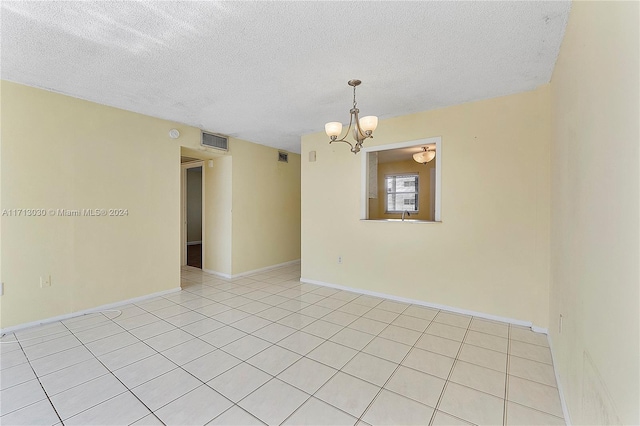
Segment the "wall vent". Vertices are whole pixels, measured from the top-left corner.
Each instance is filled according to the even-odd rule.
[[[288,162],[288,153],[280,151],[278,153],[278,161],[283,162],[289,163]]]
[[[202,134],[201,145],[203,146],[220,150],[228,151],[228,138],[224,136],[205,132],[203,130]]]

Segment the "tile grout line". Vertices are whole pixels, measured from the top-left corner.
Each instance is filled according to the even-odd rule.
[[[273,380],[276,379],[302,392],[308,396],[301,405],[297,407],[296,410],[284,419],[283,422],[287,420],[292,415],[309,400],[312,396],[303,390],[296,388],[298,387],[293,386],[288,383],[277,377],[283,371],[290,367],[294,364],[298,362],[303,358],[306,358],[306,355],[303,355],[291,350],[278,345],[272,342],[265,339],[260,339],[266,341],[270,343],[270,345],[264,349],[258,352],[245,360],[238,358],[234,355],[227,352],[222,349],[225,345],[222,347],[218,347],[218,349],[231,356],[235,358],[240,359],[241,363],[234,366],[217,375],[213,378],[211,380],[221,375],[243,363],[245,363],[252,367],[257,369],[261,371],[270,376],[270,379],[261,385],[254,389],[248,394],[243,397],[237,403],[230,400],[233,404],[233,406],[221,413],[212,420],[221,416],[230,409],[234,406],[236,406],[250,415],[255,418],[262,422],[262,420],[257,417],[249,412],[239,405],[240,402],[249,396],[254,393]],[[301,356],[300,358],[283,370],[275,375],[270,374],[272,373],[267,372],[256,366],[247,362],[250,359],[267,350],[273,346],[277,346],[284,349]],[[253,333],[260,330],[273,324],[280,324],[275,321],[269,320],[267,321],[271,321],[271,324],[266,325],[247,334],[253,337],[258,338],[258,336],[254,336]],[[296,333],[302,331],[302,329],[295,329],[295,331],[289,335],[284,337],[277,342],[279,342]],[[206,383],[204,384],[209,387],[226,398],[227,397],[214,389]],[[321,345],[325,343],[323,342],[315,347],[310,351],[307,354],[314,350]],[[299,311],[295,311],[297,312],[292,312],[288,315],[282,318],[283,319],[295,313],[299,313]],[[307,326],[312,324],[319,320],[319,318],[315,318],[313,322],[307,325]],[[235,329],[236,328],[231,326],[232,322],[231,324],[224,324],[227,326],[231,327]],[[323,300],[330,296],[326,296],[318,301]],[[227,343],[230,344],[240,339],[237,339],[232,342]],[[250,315],[257,316],[256,313]],[[329,339],[324,339],[326,343]],[[290,300],[294,300],[296,299],[287,298]],[[282,292],[277,293],[272,294],[276,295]],[[274,307],[279,305],[270,305]],[[264,298],[269,297],[268,295]],[[286,289],[282,291],[287,291]],[[281,303],[286,303],[285,301]],[[229,306],[228,304],[224,306]],[[305,334],[310,334],[309,332]],[[314,335],[316,337],[320,337],[315,335]],[[233,323],[240,321],[239,320]],[[241,331],[245,332],[242,329]],[[293,329],[293,327],[289,327]],[[334,375],[338,373],[336,372]],[[331,379],[329,378],[327,381]],[[218,302],[221,303],[223,302]]]
[[[364,422],[363,418],[374,403],[385,388],[385,387],[394,376],[401,366],[404,361],[414,349],[415,345],[426,332],[429,326],[433,323],[433,318],[427,326],[420,336],[407,352],[400,362],[398,362],[395,369],[383,384],[379,390],[376,394],[359,417],[358,420]],[[413,304],[408,304],[408,306],[398,315],[402,315],[402,312],[406,311]],[[381,333],[389,327],[391,324],[390,322],[387,327],[380,332]],[[439,309],[434,318],[440,313]],[[424,404],[422,405],[428,406]]]
[[[205,426],[214,420],[220,417],[235,407],[243,411],[255,419],[259,421],[259,422],[264,425],[268,425],[254,415],[252,414],[236,403],[233,403],[233,405],[222,412],[212,419],[208,421],[205,425]]]
[[[509,403],[515,405],[526,408],[532,411],[536,411],[537,412],[548,416],[553,417],[562,421],[564,421],[564,418],[537,408],[531,407],[524,404],[512,401],[509,401]]]
[[[154,348],[148,345],[145,341],[138,339],[142,343],[143,343],[150,348],[156,352],[156,354],[150,356],[142,359],[147,359],[157,354],[163,357],[176,366],[177,367],[166,372],[160,374],[148,380],[141,383],[133,388],[140,386],[158,378],[168,373],[179,369],[183,371],[193,377],[202,384],[195,388],[188,391],[178,396],[172,400],[159,407],[155,410],[151,410],[133,391],[134,390],[130,388],[119,379],[109,368],[105,366],[110,373],[124,385],[126,389],[138,399],[153,415],[157,419],[162,423],[165,424],[157,415],[156,412],[157,411],[177,400],[183,397],[194,390],[204,385],[211,389],[215,392],[220,395],[231,403],[233,405],[229,409],[235,405],[237,405],[236,403],[228,398],[223,394],[214,389],[201,379],[197,377],[190,372],[186,370],[180,365],[176,363],[167,357],[162,353]],[[222,349],[214,345],[210,345],[216,349],[214,350],[220,350]],[[236,366],[230,368],[219,374],[219,375],[223,374]],[[206,354],[199,357],[195,359],[198,359],[207,355]],[[179,345],[179,344],[167,349],[167,350]],[[195,336],[194,336],[194,338],[202,340]],[[176,329],[181,329],[180,327],[176,327]],[[193,336],[191,333],[185,332],[187,333]],[[128,365],[134,364],[136,362],[129,364]],[[208,420],[211,421],[216,418]],[[158,335],[163,334],[162,332]],[[134,335],[134,337],[138,337]],[[152,336],[151,338],[156,336]],[[138,362],[143,360],[139,360]],[[245,361],[241,361],[241,363]],[[206,317],[209,318],[211,317]],[[235,339],[238,340],[240,339]],[[204,342],[207,343],[209,342]],[[243,407],[238,407],[241,408]]]
[[[507,347],[506,366],[505,379],[504,394],[503,417],[503,425],[505,426],[507,425],[508,403],[507,403],[509,383],[510,358],[511,340],[511,324],[508,329],[508,340]]]
[[[13,334],[24,356],[40,386],[44,393],[46,398],[54,411],[54,412],[62,424],[61,417],[53,403],[48,393],[44,387],[41,381],[39,376],[36,372],[22,345],[15,334]],[[22,409],[30,406],[44,400],[44,399],[35,402],[31,404],[19,408],[11,412],[12,413]],[[11,413],[6,413],[2,415],[6,415]]]
[[[296,389],[298,389],[303,392],[307,393],[309,396],[306,400],[291,413],[279,424],[282,425],[296,413],[312,398],[315,398],[324,403],[350,416],[355,418],[355,416],[332,404],[319,398],[315,397],[315,394],[321,389],[332,379],[341,371],[336,369],[336,372],[331,375],[313,394],[309,394],[301,389],[298,388],[286,382],[288,384]],[[312,361],[319,362],[319,361],[312,360]],[[323,365],[327,365],[322,363],[321,363]],[[284,381],[280,379],[283,383]]]
[[[294,386],[275,376],[273,377],[303,392],[310,396],[301,404],[290,414],[280,423],[282,424],[288,420],[292,416],[307,402],[312,398],[315,397],[316,393],[319,391],[331,380],[340,372],[341,372],[343,367],[339,369],[312,358],[306,356],[323,344],[329,341],[330,338],[331,338],[346,328],[351,324],[361,318],[367,313],[371,310],[375,308],[376,304],[372,307],[364,305],[359,306],[364,306],[370,308],[359,316],[353,314],[349,314],[359,317],[355,320],[346,325],[338,324],[335,325],[341,325],[342,329],[335,333],[329,338],[324,338],[317,336],[313,336],[324,339],[324,341],[315,347],[304,355],[302,355],[300,359],[305,358],[312,361],[328,367],[332,369],[337,370],[328,378],[324,382],[313,394],[309,394],[305,391]],[[338,410],[345,413],[350,416],[355,418],[355,416],[328,402],[318,398],[322,402]],[[316,320],[302,328],[307,327],[320,320],[331,313],[336,311],[340,308],[337,308],[319,318],[316,318]],[[356,350],[356,353],[344,364],[347,364],[360,353],[363,351],[361,350]],[[344,347],[353,350],[355,349],[339,343],[331,341],[333,343]],[[324,300],[332,296],[330,294],[317,302]],[[298,360],[282,371],[284,371],[289,368],[294,364],[301,360]],[[353,302],[354,298],[350,301],[345,303],[341,307],[349,303]],[[275,344],[274,344],[286,350],[291,350]],[[359,378],[351,375],[350,376],[360,380],[363,380]],[[374,338],[379,336],[379,332],[378,335],[374,335]],[[285,339],[290,336],[288,336],[280,340],[280,341]],[[334,294],[341,291],[337,291],[331,294]],[[363,331],[352,329],[353,330],[362,332]],[[302,329],[298,329],[297,331],[302,331]],[[383,302],[382,301],[378,303],[378,305]],[[250,393],[252,393],[258,390],[255,390]],[[313,303],[309,305],[314,305]],[[309,332],[305,334],[310,334]],[[370,333],[365,333],[370,335]],[[281,371],[278,375],[282,373]],[[343,374],[348,374],[347,372]],[[295,353],[295,351],[291,351]],[[282,302],[285,303],[287,302]],[[335,323],[330,323],[333,324]]]
[[[83,347],[110,373],[115,379],[122,384],[126,391],[120,393],[111,397],[73,415],[70,418],[74,417],[116,397],[121,395],[127,392],[131,393],[143,406],[160,421],[164,424],[146,404],[124,383],[116,376],[110,368],[109,368],[96,356],[85,346],[84,342],[81,342]],[[147,416],[149,414],[146,414],[139,419],[134,420],[137,421]],[[87,383],[95,379],[95,378],[83,383]],[[62,425],[64,425],[64,423],[61,418]],[[74,333],[70,330],[69,330],[72,334]],[[64,323],[63,325],[68,328]]]
[[[339,369],[312,358],[307,357],[308,354],[312,352],[320,346],[326,342],[330,341],[330,340],[329,339],[346,328],[353,322],[357,321],[357,318],[347,325],[337,324],[335,325],[341,325],[342,329],[335,333],[329,338],[322,338],[324,341],[315,347],[304,355],[298,353],[294,351],[291,351],[301,356],[301,358],[293,363],[289,366],[282,371],[284,371],[289,368],[294,364],[300,361],[300,359],[305,358],[312,361],[328,367],[337,371],[331,375],[313,394],[310,394],[304,390],[300,389],[295,386],[288,383],[274,375],[273,378],[277,379],[301,391],[310,396],[301,404],[290,414],[285,418],[281,424],[285,422],[292,416],[308,401],[313,397],[315,397],[315,394],[321,389],[334,377],[340,372],[341,372],[345,365],[346,365],[357,355],[363,351],[361,350],[357,350],[348,346],[340,344],[341,343],[331,341],[332,343],[339,345],[352,350],[356,350],[356,353]],[[346,412],[340,408],[328,402],[318,398],[319,400],[336,409],[347,414],[352,417],[356,417],[351,414]],[[364,315],[373,309],[378,305],[384,301],[383,299],[382,301],[372,307],[364,305],[360,305],[362,306],[369,307],[369,309],[359,316],[358,315],[358,319],[363,318]],[[320,320],[331,313],[339,309],[337,308],[319,318],[316,318],[316,320],[309,324],[304,327],[306,327]],[[255,392],[271,380],[270,380],[251,392],[248,396]],[[348,375],[357,379],[363,380],[350,374],[345,372],[343,373]],[[324,300],[332,296],[330,294],[317,302]],[[287,350],[291,350],[286,348],[285,348],[274,343],[277,346]],[[356,299],[352,299],[351,301],[347,302],[343,305],[341,307],[351,302]],[[377,335],[374,335],[374,338],[379,336],[379,335],[384,329]],[[335,294],[340,292],[339,290],[331,294]],[[290,336],[288,336],[280,340],[280,341],[285,339]],[[362,332],[363,331],[352,329],[353,330]],[[302,332],[302,329],[296,330]],[[405,310],[410,306],[409,304]],[[321,337],[313,335],[317,337],[321,338]],[[264,370],[259,369],[263,372]],[[305,334],[310,334],[309,332]],[[370,333],[365,333],[370,335]],[[282,373],[281,371],[278,375]],[[253,366],[256,368],[260,368]],[[268,374],[270,373],[264,372]],[[287,302],[282,302],[285,303]]]
[[[176,368],[174,368],[168,371],[153,377],[141,383],[134,387],[137,387],[149,382],[163,375],[176,370],[179,368],[191,375],[189,372],[181,368],[181,366],[171,360],[159,351],[149,345],[143,340],[134,335],[128,330],[124,329],[124,331],[130,334],[137,339],[138,339],[139,343],[143,343],[144,344],[152,350],[156,352],[153,354],[134,362],[121,367],[121,369],[134,364],[137,362],[139,362],[154,356],[156,355],[160,355],[176,366]],[[164,424],[157,416],[154,411],[149,408],[133,391],[133,390],[118,378],[111,369],[104,364],[90,349],[86,348],[86,347],[83,342],[81,342],[84,347],[93,355],[96,360],[102,364],[105,369],[119,381],[127,390],[128,391],[136,397],[154,416],[155,417]],[[113,397],[103,401],[98,404],[95,405],[86,409],[81,412],[74,415],[74,416],[79,414],[89,409],[101,404],[118,396],[126,392],[127,391],[125,391]],[[96,380],[94,379],[96,378],[92,379],[72,387],[71,389],[73,388],[89,382],[89,381]],[[122,326],[114,321],[115,318],[108,318],[114,323],[122,328],[124,328]],[[141,307],[136,305],[136,306],[144,311],[153,315],[152,312],[148,311]],[[185,395],[193,390],[192,388],[192,390],[176,398],[177,399]],[[206,385],[207,384],[203,382],[198,378],[192,375],[195,378],[201,382]],[[159,335],[149,337],[149,339],[158,336],[163,333],[157,334]],[[165,404],[166,405],[174,401],[175,399]],[[69,331],[75,336],[74,332],[70,330]],[[127,345],[128,346],[122,347],[124,348],[132,345]],[[159,409],[165,406],[163,405],[164,406],[157,408]],[[68,328],[64,323],[63,325]],[[108,336],[104,338],[107,338],[111,336]],[[115,351],[110,351],[112,352],[107,352],[110,353]],[[170,349],[172,348],[166,348],[168,349],[166,350]],[[160,318],[158,317],[156,316],[156,318]],[[161,317],[160,320],[162,320]],[[100,340],[102,339],[97,339]],[[177,346],[179,345],[174,345]],[[115,349],[118,350],[120,349]],[[103,376],[98,376],[101,377]]]
[[[98,358],[90,349],[85,346],[83,342],[78,339],[72,331],[68,329],[71,335],[79,341],[79,345],[64,349],[60,350],[61,351],[54,352],[48,355],[37,358],[34,360],[39,360],[44,358],[50,356],[58,354],[67,350],[78,348],[82,346],[98,361],[101,362]],[[72,367],[84,362],[91,360],[87,359],[67,366],[50,372],[46,374],[42,375],[36,375],[38,378],[47,376],[61,371]],[[93,378],[86,381],[73,386],[58,393],[64,392],[67,390],[72,389],[95,379],[103,376],[107,374],[107,373]],[[126,345],[121,348],[126,348],[132,345]],[[112,371],[105,366],[106,370],[110,372]],[[55,339],[50,340],[42,343],[46,343],[51,341]],[[107,338],[112,336],[108,336],[103,338]],[[63,323],[62,325],[66,327]],[[146,357],[142,359],[149,358]],[[102,339],[98,339],[97,341]],[[84,331],[86,330],[81,330]],[[110,353],[112,352],[107,352]],[[34,372],[35,374],[35,369]]]
[[[160,355],[175,365],[176,365],[176,368],[174,368],[168,371],[153,377],[148,380],[141,383],[134,387],[137,387],[149,382],[170,372],[180,369],[193,377],[201,383],[201,385],[196,387],[197,388],[198,388],[203,385],[213,390],[227,400],[233,404],[231,405],[238,405],[224,395],[207,385],[207,383],[203,381],[186,370],[180,365],[174,362],[168,358],[162,353],[154,348],[148,345],[145,341],[140,339],[136,336],[131,333],[129,334],[131,334],[135,337],[142,343],[143,343],[148,347],[157,353],[154,354],[149,356],[135,362],[127,365],[128,366],[136,363],[137,362],[144,360],[156,355]],[[119,382],[123,384],[123,386],[141,402],[150,412],[150,413],[154,415],[154,417],[164,424],[164,422],[160,419],[159,419],[155,413],[157,411],[169,404],[193,391],[196,389],[192,389],[180,395],[179,396],[163,405],[156,410],[152,410],[134,393],[132,388],[130,388],[124,383],[114,374],[112,370],[105,365],[98,359],[98,360]],[[135,305],[139,308],[143,310],[148,313],[153,314],[151,311],[148,311],[141,307],[137,305]],[[92,408],[105,402],[113,398],[113,397],[109,399],[104,401],[90,408]],[[210,345],[215,348],[217,349],[215,350],[220,350],[222,349],[214,345]],[[159,335],[149,337],[149,339],[160,335],[164,333],[157,334]],[[157,319],[158,318],[164,321],[164,319],[160,318],[155,315]],[[225,371],[225,372],[229,370],[234,367],[232,367],[226,370]],[[176,329],[180,329],[180,327],[176,327]],[[197,339],[198,337],[195,336],[193,337]],[[123,393],[116,395],[117,396],[121,395]],[[173,348],[171,347],[172,348],[167,348],[166,350]],[[124,330],[128,332],[130,331],[128,330]],[[191,333],[185,332],[187,333],[193,335]],[[174,347],[179,345],[180,344],[173,346]],[[208,354],[206,354],[202,356],[206,356]],[[224,374],[224,372],[223,372],[219,374]],[[237,339],[233,341],[240,340],[238,339]],[[122,368],[126,367],[127,366],[123,366]],[[111,321],[115,322],[113,319]],[[83,412],[88,410],[88,409],[83,411]],[[87,350],[91,351],[87,348]],[[241,360],[241,362],[245,362],[243,361]],[[147,416],[145,414],[145,416],[143,418]],[[212,418],[210,421],[213,420]],[[206,317],[209,318],[211,317]],[[207,343],[209,342],[204,342]]]
[[[474,317],[472,315],[464,335],[461,341],[453,363],[448,375],[446,379],[442,390],[435,407],[431,418],[429,422],[429,426],[432,426],[439,409],[441,403],[448,386],[450,379],[457,364],[459,359],[460,354],[464,346],[466,338],[469,332],[470,328],[472,322]]]

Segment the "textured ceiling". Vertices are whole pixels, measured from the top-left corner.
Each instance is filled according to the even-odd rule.
[[[300,153],[300,135],[323,130],[326,121],[347,121],[353,93],[345,82],[356,77],[364,82],[358,89],[360,114],[390,117],[529,90],[550,81],[570,8],[570,2],[372,2],[358,1],[328,2],[132,2],[17,2],[1,1],[1,78],[153,116],[177,121],[212,131]]]

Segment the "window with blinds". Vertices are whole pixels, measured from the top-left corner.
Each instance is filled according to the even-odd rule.
[[[419,200],[419,189],[418,174],[404,174],[400,175],[389,175],[385,177],[386,195],[386,213],[399,213],[406,211],[413,213],[419,211],[418,198]]]

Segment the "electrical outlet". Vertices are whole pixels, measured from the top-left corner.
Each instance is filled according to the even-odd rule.
[[[40,287],[42,288],[51,286],[51,276],[49,275],[45,276],[41,276],[40,279]]]
[[[342,260],[343,262],[342,256],[338,256],[338,264],[342,264]]]

